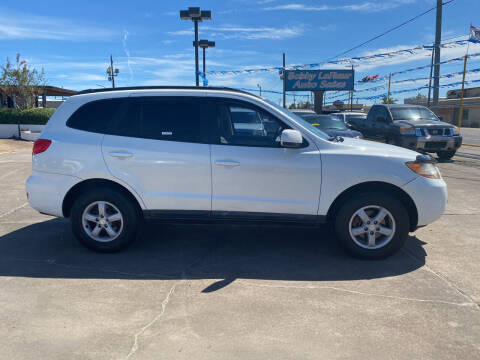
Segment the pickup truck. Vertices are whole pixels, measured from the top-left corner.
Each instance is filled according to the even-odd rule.
[[[446,160],[452,158],[457,150],[462,145],[462,137],[457,127],[451,124],[442,121],[431,111],[427,108],[423,106],[404,104],[383,104],[379,105],[373,105],[369,111],[366,119],[351,119],[349,122],[352,128],[361,132],[365,138],[383,141],[390,144],[399,146],[420,152],[427,153],[436,153],[441,160]]]

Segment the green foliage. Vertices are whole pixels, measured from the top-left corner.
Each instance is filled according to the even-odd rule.
[[[418,93],[415,98],[415,99],[420,100],[428,99],[426,98],[428,97],[420,93]]]
[[[0,90],[6,95],[14,100],[16,108],[25,109],[35,106],[35,98],[38,94],[39,88],[45,85],[44,71],[39,72],[35,69],[30,68],[25,61],[20,59],[20,53],[17,54],[15,64],[11,63],[9,59],[7,58],[5,66],[1,66],[0,81]]]
[[[391,98],[393,97],[387,98],[388,97],[383,97],[382,100],[382,104],[395,104],[397,103],[397,99]]]
[[[18,109],[0,108],[0,124],[18,124],[43,125],[47,123],[48,119],[52,116],[56,109],[46,108],[35,108],[23,110]]]

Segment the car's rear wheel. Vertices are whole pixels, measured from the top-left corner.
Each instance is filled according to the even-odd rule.
[[[100,188],[82,193],[74,202],[71,213],[71,223],[74,234],[81,243],[90,249],[102,252],[113,252],[118,251],[126,247],[135,239],[140,219],[139,213],[135,205],[125,195],[120,192],[106,188]]]
[[[402,202],[396,198],[384,193],[362,193],[351,198],[342,205],[336,215],[335,220],[335,229],[337,237],[340,241],[345,249],[352,255],[356,257],[368,259],[381,259],[390,256],[396,252],[402,247],[406,240],[409,232],[409,217],[406,209]]]
[[[443,151],[437,152],[437,156],[438,156],[440,160],[449,160],[455,155],[456,151],[452,150],[454,151]]]

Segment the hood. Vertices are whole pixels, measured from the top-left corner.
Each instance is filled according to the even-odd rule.
[[[425,119],[414,120],[416,121],[406,120],[397,120],[393,123],[399,126],[410,126],[416,128],[420,127],[439,128],[452,128],[455,126],[454,125],[442,121],[438,121]]]
[[[354,154],[360,154],[381,156],[386,157],[399,158],[405,161],[415,161],[416,157],[421,154],[417,152],[411,150],[396,146],[367,140],[352,138],[344,138],[344,142],[332,142],[332,144],[339,145],[340,147],[344,147],[343,151],[348,151]]]
[[[330,136],[337,136],[354,138],[357,137],[363,138],[363,136],[359,131],[347,129],[321,129],[322,131]]]

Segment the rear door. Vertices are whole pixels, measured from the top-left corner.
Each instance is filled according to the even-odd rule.
[[[211,211],[211,180],[210,147],[208,143],[208,128],[202,116],[201,102],[196,97],[162,97],[146,96],[144,97],[132,97],[125,101],[123,115],[116,118],[108,134],[104,138],[102,148],[104,158],[109,170],[114,176],[133,187],[143,199],[147,208],[151,210],[192,210]]]

